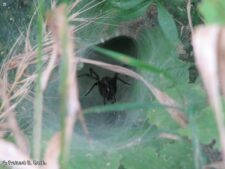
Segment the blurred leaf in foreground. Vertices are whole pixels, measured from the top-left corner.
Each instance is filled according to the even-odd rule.
[[[214,23],[221,24],[225,24],[225,1],[223,0],[203,0],[199,7],[200,11],[204,17],[206,22],[207,23],[211,24]]]

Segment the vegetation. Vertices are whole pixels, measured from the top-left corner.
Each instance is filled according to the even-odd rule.
[[[33,168],[122,169],[154,169],[161,168],[165,169],[220,168],[224,166],[222,158],[225,153],[225,143],[223,113],[223,101],[220,94],[225,92],[223,76],[224,50],[223,42],[225,10],[225,4],[223,0],[189,0],[185,1],[175,0],[168,1],[158,0],[85,0],[35,1],[18,0],[1,3],[0,24],[0,46],[1,67],[0,74],[0,168],[19,168],[16,164],[9,165],[10,162],[25,162],[24,168]],[[117,78],[117,84],[102,86],[104,77],[110,79]],[[44,160],[35,166],[33,160]],[[107,95],[107,90],[114,90],[117,86],[117,91],[111,91],[111,95]],[[33,165],[28,165],[29,160]],[[89,90],[88,95],[84,94]],[[90,67],[92,71],[88,73]]]

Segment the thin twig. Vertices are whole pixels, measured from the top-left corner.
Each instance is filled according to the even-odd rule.
[[[188,0],[187,3],[187,9],[188,21],[191,32],[192,34],[193,32],[193,26],[191,14],[191,9],[192,5],[191,4],[191,0]]]

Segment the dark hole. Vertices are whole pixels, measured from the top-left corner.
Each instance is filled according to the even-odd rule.
[[[111,50],[128,55],[128,56],[137,57],[137,47],[136,43],[134,39],[126,36],[118,36],[120,37],[116,37],[106,41],[104,43],[97,45],[100,47]]]
[[[94,132],[95,137],[99,138],[103,130],[105,130],[105,127],[122,126],[126,119],[126,112],[106,112],[98,114],[91,113],[85,116],[89,130],[92,134],[92,136]],[[107,49],[117,52],[125,54],[125,55],[137,58],[137,52],[138,54],[137,48],[136,41],[129,37],[124,36],[120,36],[108,40],[103,43],[98,44],[98,46]],[[121,79],[132,84],[128,86],[117,81],[118,89],[116,94],[118,97],[116,102],[120,102],[125,97],[130,99],[129,95],[132,91],[134,85],[134,80],[130,78],[123,75],[119,75]],[[88,97],[83,96],[81,99],[82,108],[86,108],[99,105],[103,105],[103,100],[102,96],[100,96],[99,92],[97,85],[94,90],[96,90],[91,92]],[[103,55],[103,54],[98,53],[88,49],[88,57],[95,60],[106,62],[112,64],[120,65],[129,67],[123,63],[121,63]],[[92,65],[86,65],[78,74],[88,73],[91,67],[96,73],[98,73],[100,78],[107,76],[112,77],[114,76],[114,72],[111,72]],[[80,95],[83,95],[85,91],[89,89],[91,85],[95,83],[95,80],[91,79],[87,77],[83,77],[79,79],[79,84],[82,88]],[[100,99],[98,103],[95,101],[100,97]],[[105,104],[113,104],[109,102]],[[127,102],[130,100],[126,100]],[[93,133],[92,131],[91,131],[93,128]],[[110,134],[110,132],[107,133]]]

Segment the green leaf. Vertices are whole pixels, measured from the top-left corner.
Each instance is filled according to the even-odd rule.
[[[204,17],[206,22],[206,23],[213,24],[211,23],[224,24],[225,22],[225,1],[223,0],[203,0],[199,7],[200,11]]]
[[[75,160],[70,162],[73,163],[71,169],[73,168],[74,169],[118,169],[120,164],[119,162],[121,158],[121,155],[116,153],[110,153],[98,151],[82,152],[79,151],[75,157]]]
[[[110,2],[115,9],[116,7],[117,15],[118,17],[116,18],[122,21],[123,20],[128,20],[135,19],[141,16],[143,16],[146,11],[151,3],[152,3],[152,0],[138,0],[140,1],[134,0],[122,0],[124,1],[118,0],[112,0],[108,2]]]
[[[211,142],[212,138],[213,139],[219,140],[217,127],[216,123],[215,118],[211,109],[206,107],[207,108],[203,109],[196,114],[195,119],[196,117],[196,122],[197,130],[196,132],[199,137],[201,143],[207,144]]]
[[[162,162],[162,164],[161,168],[168,169],[188,169],[195,168],[194,165],[193,154],[192,149],[192,145],[184,142],[176,142],[174,143],[170,143],[164,144],[162,149],[160,152],[160,158]]]
[[[125,167],[123,168],[130,169],[147,169],[151,168],[152,169],[156,169],[160,168],[161,164],[158,160],[157,154],[153,148],[149,147],[145,147],[137,146],[139,147],[134,147],[130,149],[123,153],[125,154],[121,162],[121,164]]]
[[[170,142],[166,141],[162,142],[160,140],[156,140],[157,142],[161,144],[161,146],[157,147],[145,146],[141,146],[141,145],[133,147],[123,152],[123,157],[121,161],[121,165],[126,169],[157,169],[161,168],[166,169],[187,169],[194,168],[194,163],[192,153],[192,145],[184,142]]]
[[[159,3],[158,4],[158,19],[160,26],[164,33],[166,37],[170,42],[170,43],[176,47],[180,42],[180,40],[178,34],[176,25],[172,15]]]
[[[194,85],[190,85],[184,86],[183,91],[184,98],[186,102],[186,110],[187,114],[189,117],[189,128],[180,130],[179,132],[184,136],[186,136],[190,139],[192,139],[193,135],[197,136],[201,144],[206,144],[210,143],[212,139],[214,139],[218,140],[218,134],[217,127],[214,115],[212,110],[211,109],[206,96],[207,96],[204,89],[202,88],[202,84],[200,83],[195,83]]]
[[[147,1],[145,0],[138,0],[140,1],[134,0],[122,0],[124,1],[118,0],[111,0],[110,3],[115,7],[120,8],[126,10],[136,7],[139,5],[144,3],[145,2]]]
[[[162,90],[169,90],[172,86],[174,90],[177,89],[174,85],[177,87],[185,83],[187,83],[188,77],[188,73],[187,71],[188,67],[182,61],[178,59],[178,55],[176,51],[176,48],[170,44],[169,40],[165,37],[165,35],[162,30],[158,27],[157,27],[149,30],[150,29],[145,29],[140,32],[137,39],[139,55],[139,58],[145,63],[150,63],[152,67],[156,67],[158,69],[168,73],[172,79],[176,79],[174,84],[173,83],[164,77],[166,76],[160,76],[156,73],[148,74],[144,72],[142,72],[145,78],[147,79],[156,86]],[[176,91],[177,95],[178,94],[180,93]]]
[[[147,115],[150,124],[157,126],[160,129],[166,130],[177,131],[175,130],[180,128],[180,127],[176,122],[176,121],[172,119],[168,112],[164,109],[157,109],[153,108],[153,110],[152,108],[150,112],[149,110],[148,117]]]

